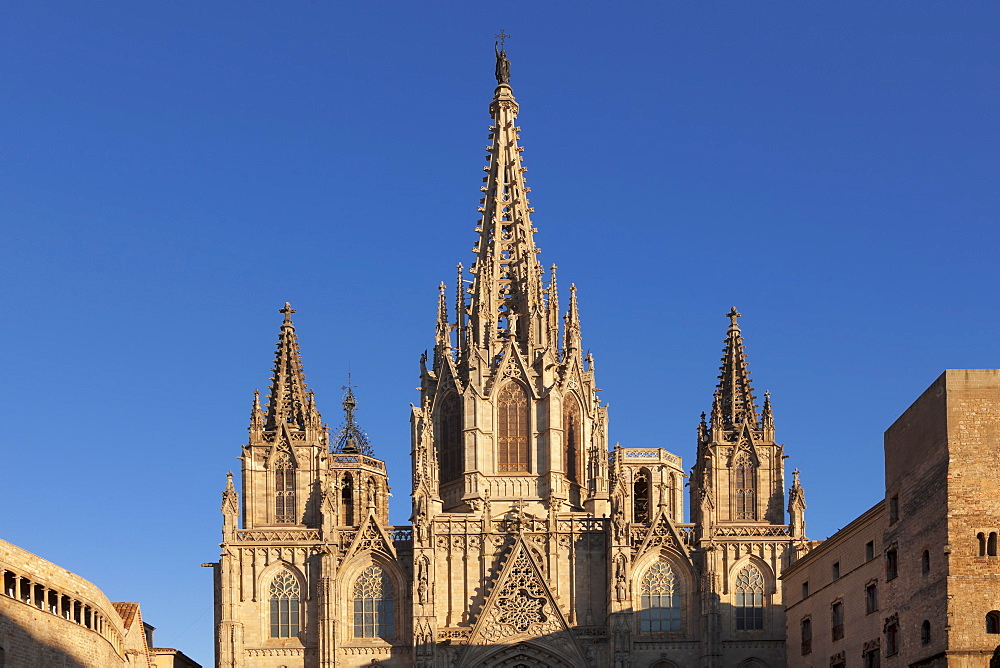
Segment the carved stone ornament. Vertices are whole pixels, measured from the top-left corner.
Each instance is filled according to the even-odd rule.
[[[512,636],[528,635],[538,637],[559,631],[562,627],[547,591],[529,560],[528,554],[523,550],[518,550],[491,606],[486,610],[482,632],[483,638],[492,643],[496,643]]]

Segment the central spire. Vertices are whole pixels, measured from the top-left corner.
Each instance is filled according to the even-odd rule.
[[[541,280],[543,270],[536,257],[539,251],[534,244],[529,202],[521,156],[522,149],[518,144],[520,128],[515,125],[518,109],[510,83],[510,64],[505,51],[497,49],[496,75],[498,82],[490,108],[493,124],[490,128],[486,173],[479,209],[481,217],[476,230],[480,235],[474,248],[476,259],[470,270],[474,275],[469,312],[470,344],[494,354],[505,340],[517,341],[524,352],[530,344],[544,345],[542,338],[547,335]]]

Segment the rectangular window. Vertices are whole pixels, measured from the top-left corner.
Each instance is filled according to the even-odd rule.
[[[869,541],[865,547],[865,560],[869,561],[873,559],[875,555],[874,546],[874,541]]]
[[[898,574],[898,556],[896,548],[891,548],[885,552],[886,566],[886,580],[889,581],[895,579]]]
[[[866,587],[866,614],[872,613],[878,610],[877,583],[869,583]]]
[[[832,580],[836,580],[840,578],[840,562],[833,562],[832,569]]]
[[[831,608],[832,640],[835,641],[844,637],[843,615],[843,601],[838,601],[832,604]]]
[[[804,581],[806,582],[803,582],[801,587],[802,591],[802,598],[804,599],[808,597],[809,595],[809,585],[808,581]]]
[[[811,653],[812,649],[812,639],[811,618],[807,617],[800,621],[801,641],[801,654],[804,655]]]
[[[889,519],[890,523],[896,522],[899,518],[899,503],[898,494],[892,496],[889,500]]]
[[[866,650],[863,655],[863,664],[864,668],[880,668],[880,652],[878,648],[874,649]]]

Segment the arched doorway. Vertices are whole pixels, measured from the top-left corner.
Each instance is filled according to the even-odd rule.
[[[476,664],[488,668],[575,668],[572,663],[542,648],[529,644],[522,643],[501,649],[488,656],[481,662]]]

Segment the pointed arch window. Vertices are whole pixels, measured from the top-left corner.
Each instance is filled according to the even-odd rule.
[[[394,628],[395,597],[392,585],[388,576],[381,568],[373,565],[364,570],[354,583],[354,638],[370,638],[379,637],[385,639],[391,639],[395,637]]]
[[[743,451],[738,455],[733,467],[734,489],[735,519],[740,520],[757,520],[756,505],[756,467],[749,452]]]
[[[274,512],[275,522],[281,524],[288,524],[295,523],[296,515],[295,482],[295,473],[293,464],[286,453],[282,453],[275,459],[274,470],[274,481],[275,497]]]
[[[651,498],[651,479],[650,472],[644,468],[637,472],[633,482],[633,522],[640,523],[645,523],[650,520]]]
[[[759,569],[752,564],[748,564],[739,571],[736,580],[736,629],[742,631],[763,630],[764,596],[764,579]]]
[[[354,489],[351,476],[349,474],[345,474],[342,479],[341,484],[341,512],[343,525],[354,525]]]
[[[300,628],[300,586],[298,581],[292,573],[286,569],[278,572],[271,581],[269,591],[270,613],[270,636],[276,638],[288,638],[297,636]]]
[[[653,564],[645,573],[640,583],[640,631],[645,633],[652,632],[675,632],[681,630],[681,596],[680,585],[670,565],[663,560]]]
[[[438,416],[438,425],[440,437],[441,475],[441,483],[447,483],[461,478],[463,472],[462,451],[462,430],[460,406],[458,395],[453,392],[449,392],[442,401]]]
[[[517,382],[509,382],[500,391],[497,402],[498,418],[499,472],[527,472],[529,455],[528,440],[529,423],[528,418],[528,399],[525,390]]]
[[[570,481],[580,484],[581,480],[581,466],[582,462],[581,449],[581,421],[579,404],[574,396],[570,395],[565,398],[563,412],[564,461],[566,474]]]

